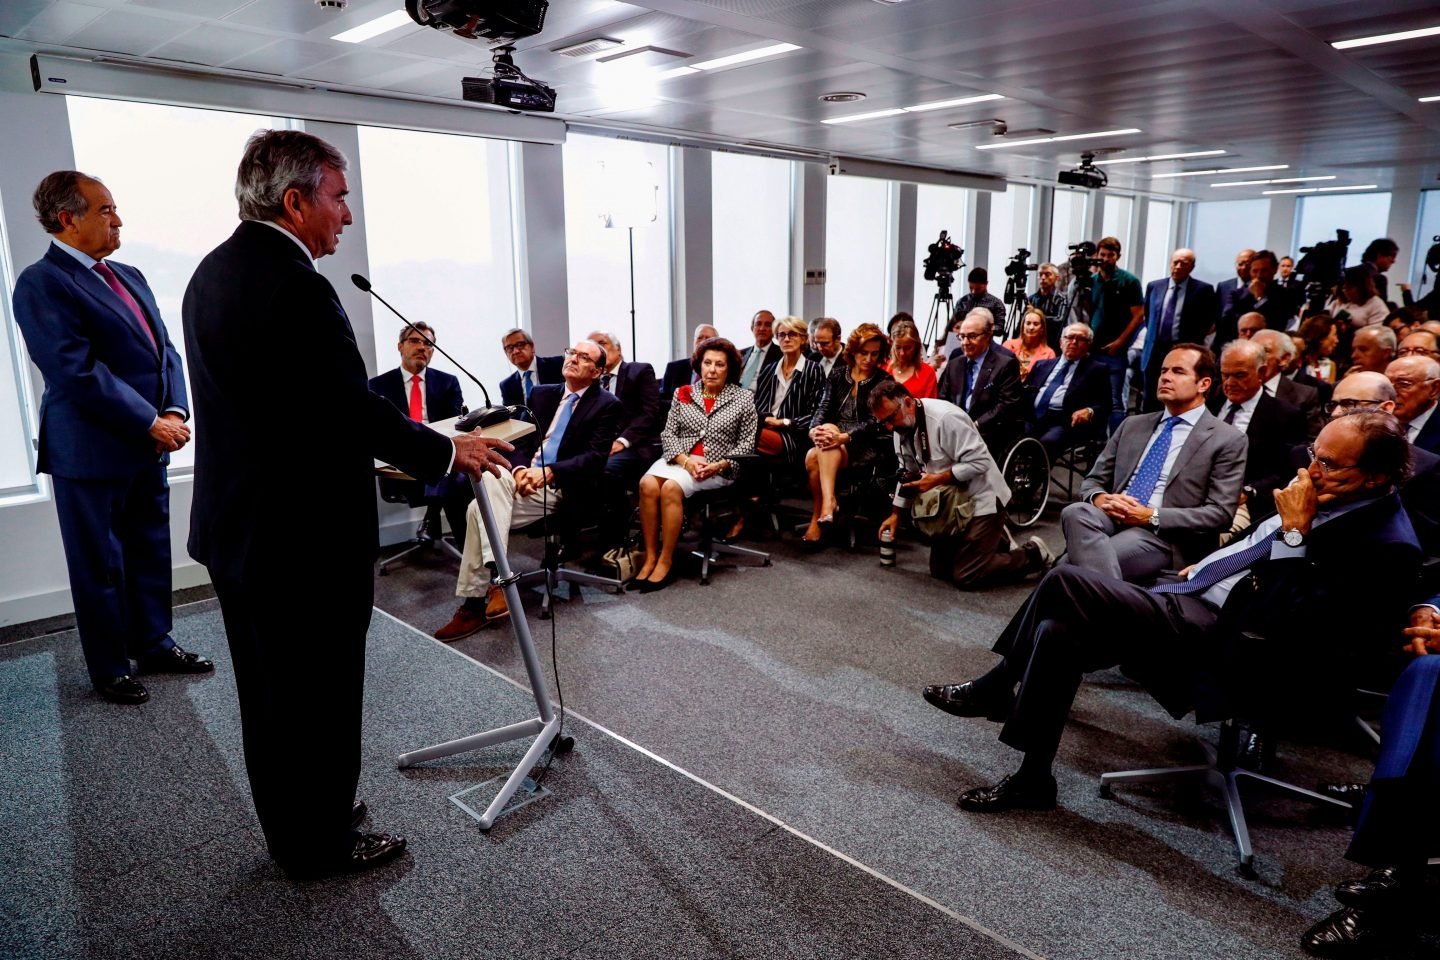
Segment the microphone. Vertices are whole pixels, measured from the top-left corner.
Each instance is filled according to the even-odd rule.
[[[411,329],[436,351],[449,360],[480,388],[485,398],[485,408],[464,414],[456,424],[456,429],[461,432],[469,432],[478,427],[490,426],[508,420],[515,411],[509,407],[492,405],[485,385],[423,331],[411,325]],[[408,325],[410,321],[375,291],[367,278],[357,273],[351,276],[352,283],[362,291],[368,293]]]

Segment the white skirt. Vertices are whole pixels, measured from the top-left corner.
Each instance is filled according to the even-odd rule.
[[[645,476],[653,476],[674,482],[680,486],[683,496],[688,497],[697,492],[719,489],[729,485],[734,481],[718,474],[699,482],[680,465],[670,463],[661,458],[648,469]]]

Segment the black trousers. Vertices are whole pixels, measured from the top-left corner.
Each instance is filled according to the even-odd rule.
[[[1005,659],[977,683],[983,689],[1020,686],[1012,710],[1000,733],[1001,742],[1023,751],[1054,755],[1083,674],[1125,663],[1153,676],[1174,677],[1184,669],[1185,653],[1212,638],[1217,609],[1193,596],[1153,594],[1141,587],[1067,564],[1050,570],[1000,635],[993,649]]]
[[[285,868],[298,869],[321,865],[346,852],[355,838],[349,825],[360,770],[361,724],[366,637],[373,604],[373,562],[363,551],[335,552],[332,567],[324,581],[304,577],[284,563],[240,578],[214,577],[231,653],[241,715],[245,762],[257,814],[272,857]]]

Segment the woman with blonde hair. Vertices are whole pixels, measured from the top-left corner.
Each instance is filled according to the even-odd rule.
[[[891,333],[891,349],[889,358],[881,367],[897,381],[901,383],[915,399],[937,398],[937,376],[933,367],[924,360],[922,341],[916,324],[908,318],[899,322],[892,322]]]
[[[1019,336],[1004,342],[1002,346],[1014,354],[1019,362],[1022,382],[1027,377],[1033,363],[1043,360],[1053,359],[1057,356],[1046,340],[1046,319],[1044,313],[1039,308],[1031,306],[1024,311]]]

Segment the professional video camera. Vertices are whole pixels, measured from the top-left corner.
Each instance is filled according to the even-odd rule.
[[[551,112],[555,110],[556,94],[554,89],[525,75],[515,64],[513,41],[538,34],[543,26],[549,0],[406,0],[405,10],[417,24],[448,32],[457,37],[492,44],[494,77],[462,77],[462,98],[468,101],[492,104],[512,109]]]
[[[937,282],[940,294],[948,300],[955,272],[963,265],[963,256],[964,250],[949,240],[948,231],[941,230],[937,241],[928,246],[928,256],[921,262],[924,269],[924,280]]]
[[[1004,303],[1009,304],[1026,302],[1026,272],[1038,270],[1040,265],[1027,262],[1031,252],[1023,248],[1019,248],[1017,254],[1009,260],[1004,268],[1004,272],[1007,277],[1006,288],[1004,294]]]
[[[1069,266],[1072,277],[1078,277],[1089,273],[1091,267],[1100,265],[1100,260],[1094,256],[1098,251],[1097,245],[1093,242],[1085,240],[1067,247],[1070,252],[1069,261]]]
[[[1304,282],[1305,297],[1310,310],[1320,311],[1331,294],[1339,285],[1343,276],[1350,237],[1348,230],[1336,229],[1336,240],[1323,241],[1312,246],[1300,246],[1301,257],[1295,267],[1295,272]]]

